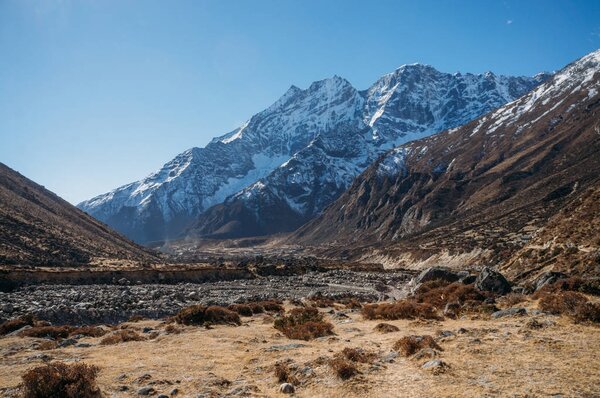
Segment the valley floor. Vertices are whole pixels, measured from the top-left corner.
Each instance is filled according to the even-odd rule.
[[[103,346],[98,344],[100,338],[81,338],[75,346],[42,351],[35,348],[42,339],[12,336],[0,338],[0,396],[14,396],[22,374],[31,368],[49,361],[82,362],[99,366],[98,384],[107,397],[135,397],[143,387],[151,387],[154,397],[177,390],[177,397],[255,396],[260,397],[284,396],[274,375],[274,365],[280,361],[287,362],[298,376],[295,397],[600,397],[600,327],[576,323],[567,318],[542,314],[532,310],[527,315],[492,319],[487,315],[470,315],[457,320],[447,319],[443,321],[401,320],[385,322],[399,327],[399,331],[383,334],[373,330],[379,322],[364,320],[359,310],[352,310],[336,304],[336,308],[320,309],[334,325],[335,335],[310,341],[290,340],[273,328],[273,318],[266,314],[243,318],[241,327],[216,325],[212,329],[190,326],[178,326],[180,333],[169,333],[165,322],[156,319],[122,324],[152,339]],[[437,374],[421,367],[428,359],[405,358],[391,349],[395,342],[405,335],[433,335],[443,350],[437,357],[450,366]],[[345,381],[338,379],[328,364],[333,355],[348,347],[359,348],[376,353],[376,360],[370,364],[359,363],[360,374]],[[536,304],[529,300],[524,306],[534,309]]]

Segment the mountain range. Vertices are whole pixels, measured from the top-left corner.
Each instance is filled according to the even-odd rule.
[[[372,260],[396,266],[417,267],[439,263],[460,265],[501,264],[504,271],[516,279],[549,269],[575,273],[592,272],[600,275],[600,252],[598,208],[597,200],[600,184],[600,49],[567,66],[529,93],[463,126],[399,146],[383,155],[353,182],[350,188],[318,217],[305,225],[288,238],[288,243],[318,246],[326,253]]]
[[[292,231],[319,214],[348,188],[354,179],[382,154],[398,145],[448,129],[458,127],[523,95],[548,78],[548,74],[525,77],[497,76],[490,72],[483,74],[442,73],[428,65],[414,64],[403,66],[379,79],[368,90],[358,91],[346,80],[337,76],[313,83],[305,90],[293,86],[271,106],[252,117],[240,127],[229,133],[214,139],[204,148],[193,148],[184,152],[147,177],[81,203],[77,206],[137,242],[144,243],[180,238],[184,236],[227,238],[262,235]]]

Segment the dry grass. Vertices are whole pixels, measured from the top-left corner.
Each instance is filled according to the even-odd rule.
[[[253,316],[254,312],[251,306],[244,304],[233,304],[228,306],[228,309],[237,313],[241,316],[244,316],[249,317]]]
[[[561,279],[552,284],[546,285],[534,294],[534,299],[548,293],[556,293],[564,291],[571,291],[594,295],[600,295],[600,279],[585,279],[578,277],[571,277],[569,278]]]
[[[90,337],[101,337],[105,335],[108,331],[100,327],[96,326],[84,326],[80,327],[73,328],[70,332],[69,336],[76,336],[78,335]]]
[[[360,348],[355,348],[345,347],[340,353],[336,354],[339,357],[344,358],[353,362],[366,363],[373,363],[377,356],[374,352],[366,351]]]
[[[354,363],[346,359],[340,357],[336,357],[329,361],[329,365],[333,370],[338,378],[343,379],[341,380],[346,380],[351,378],[359,373],[358,369]]]
[[[394,343],[393,348],[394,350],[399,352],[403,355],[407,357],[413,355],[421,349],[425,348],[429,348],[441,351],[443,350],[435,341],[433,337],[429,335],[417,336],[412,335],[403,337]]]
[[[183,330],[183,329],[172,324],[168,324],[164,329],[167,334],[180,334]]]
[[[583,294],[572,291],[560,291],[557,293],[551,293],[543,292],[537,295],[539,298],[538,307],[543,311],[556,315],[565,315],[570,316],[575,322],[585,322],[600,323],[600,303],[591,303]]]
[[[60,362],[50,364],[34,368],[25,373],[22,377],[22,390],[23,398],[94,398],[101,397],[102,395],[96,383],[96,379],[98,372],[98,368],[84,363],[68,364]]]
[[[103,338],[100,342],[101,345],[112,345],[121,343],[125,342],[136,341],[142,341],[146,340],[146,338],[134,331],[129,329],[123,329],[115,332]]]
[[[434,307],[427,303],[419,303],[409,300],[397,301],[399,302],[376,304],[367,304],[362,307],[362,313],[365,319],[373,320],[374,319],[394,320],[403,319],[413,319],[417,318],[428,319],[440,319]]]
[[[447,303],[456,303],[463,304],[469,302],[483,302],[488,296],[475,288],[473,284],[465,285],[459,282],[455,282],[450,284],[442,283],[443,281],[434,280],[427,282],[420,286],[415,293],[413,299],[420,303],[427,303],[441,310]]]
[[[211,306],[207,307],[200,305],[195,305],[182,309],[175,317],[176,322],[185,325],[205,325],[216,324],[239,325],[241,324],[241,320],[237,312],[235,312],[220,306]]]
[[[142,321],[145,319],[143,316],[139,315],[132,315],[128,320],[128,322],[134,323]]]
[[[291,339],[308,340],[333,334],[333,324],[323,321],[323,315],[314,307],[306,308],[295,308],[290,311],[289,315],[279,318],[274,321],[274,328],[282,332],[287,337]]]
[[[380,323],[375,326],[374,331],[381,333],[387,333],[398,332],[400,329],[396,326],[390,324],[384,323]]]

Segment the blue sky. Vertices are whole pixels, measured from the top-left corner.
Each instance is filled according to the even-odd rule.
[[[382,75],[405,63],[420,62],[430,64],[442,71],[481,72],[491,70],[500,74],[531,75],[543,70],[552,71],[581,56],[600,47],[600,1],[371,1],[331,0],[216,1],[42,0],[0,0],[0,161],[75,203],[145,176],[187,148],[205,145],[212,137],[226,133],[277,99],[293,84],[305,89],[312,81],[338,74],[363,90]]]

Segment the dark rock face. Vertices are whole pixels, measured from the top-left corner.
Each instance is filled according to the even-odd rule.
[[[482,291],[487,291],[503,295],[511,292],[512,289],[510,284],[503,275],[496,271],[488,267],[484,267],[480,274],[478,276],[475,282],[475,287]]]
[[[449,282],[454,282],[459,280],[459,275],[447,268],[443,267],[430,267],[421,272],[415,279],[414,282],[416,284],[420,284],[428,281],[435,280],[441,280]]]

